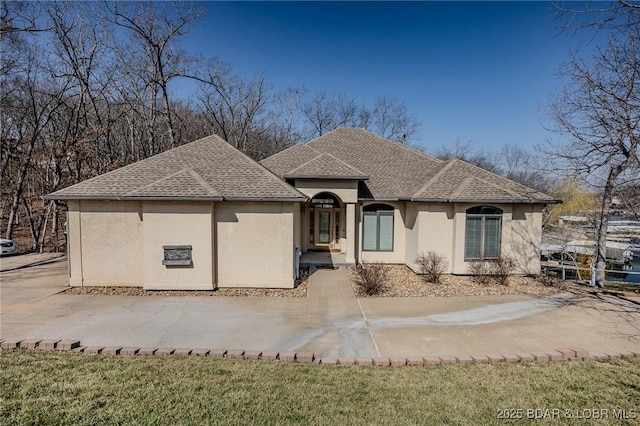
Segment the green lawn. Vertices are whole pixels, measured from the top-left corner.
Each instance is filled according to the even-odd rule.
[[[341,424],[478,424],[529,423],[528,414],[544,414],[544,410],[559,410],[555,423],[566,423],[565,415],[594,416],[594,409],[602,410],[598,424],[619,424],[623,409],[629,424],[638,424],[640,420],[640,358],[586,363],[540,363],[414,367],[397,368],[317,366],[260,361],[225,360],[197,357],[163,356],[133,358],[19,350],[0,352],[0,424]],[[507,415],[524,418],[518,421],[497,419],[506,410]],[[594,422],[583,419],[576,424]]]

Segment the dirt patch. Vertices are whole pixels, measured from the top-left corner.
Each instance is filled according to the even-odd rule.
[[[440,284],[427,283],[422,276],[418,275],[405,265],[385,265],[386,275],[386,286],[380,295],[372,296],[365,295],[356,284],[356,273],[354,268],[347,268],[347,272],[350,278],[355,297],[446,297],[469,296],[504,295],[546,295],[559,293],[566,290],[566,284],[532,277],[510,277],[508,286],[493,284],[477,284],[471,277],[447,275],[442,276]]]
[[[309,272],[308,268],[302,268],[300,271],[300,279],[296,281],[296,287],[292,289],[252,289],[240,288],[242,289],[229,288],[200,291],[195,290],[191,291],[187,290],[145,290],[139,287],[72,287],[58,294],[73,295],[107,295],[130,296],[169,296],[173,297],[180,296],[236,297],[287,297],[302,298],[306,297],[307,292]]]

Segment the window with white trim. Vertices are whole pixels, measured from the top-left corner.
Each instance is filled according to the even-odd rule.
[[[500,258],[501,248],[501,228],[503,211],[497,208],[488,206],[480,206],[467,209],[466,214],[465,247],[465,261],[480,261]]]
[[[382,204],[374,204],[363,207],[363,228],[362,245],[363,251],[393,251],[393,237],[394,215],[394,207]]]

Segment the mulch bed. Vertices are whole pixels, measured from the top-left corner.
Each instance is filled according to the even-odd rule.
[[[347,268],[347,272],[350,278],[354,294],[359,298],[370,297],[447,297],[470,296],[505,295],[546,295],[558,293],[566,290],[566,284],[564,283],[541,278],[514,276],[510,278],[507,286],[494,283],[486,284],[480,284],[476,282],[469,276],[442,275],[440,284],[426,282],[423,278],[404,265],[383,265],[386,272],[385,285],[383,290],[380,294],[371,296],[365,294],[357,284],[357,273],[355,268]]]

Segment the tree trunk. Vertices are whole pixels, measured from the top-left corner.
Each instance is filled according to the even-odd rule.
[[[59,249],[58,229],[59,213],[59,208],[57,204],[55,204],[55,201],[51,201],[54,203],[52,225],[51,230],[54,249],[54,252],[58,253]]]
[[[47,223],[50,215],[52,204],[53,206],[53,201],[50,201],[47,207],[45,215],[44,224],[41,224],[41,220],[39,223],[39,227],[38,231],[40,240],[39,245],[39,253],[43,253],[45,244],[46,236]]]
[[[6,233],[6,238],[11,239],[13,233],[15,218],[18,211],[27,174],[31,161],[34,147],[36,142],[36,138],[35,136],[31,139],[26,157],[22,165],[17,183],[13,193],[13,196]]]
[[[608,218],[618,176],[623,168],[619,165],[614,167],[610,170],[604,190],[603,196],[602,207],[600,213],[600,221],[597,231],[596,275],[595,282],[596,287],[603,288],[605,280],[606,258],[606,248],[608,225]]]

